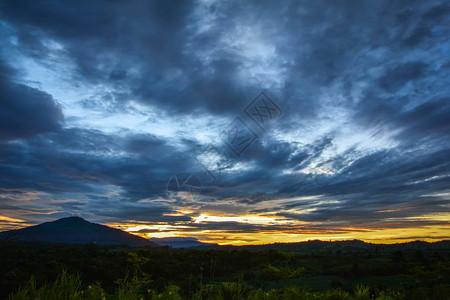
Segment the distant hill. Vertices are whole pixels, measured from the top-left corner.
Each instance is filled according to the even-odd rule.
[[[168,237],[166,238],[150,238],[149,240],[159,245],[164,246],[169,246],[173,248],[184,248],[205,247],[213,247],[218,246],[218,244],[212,243],[204,243],[199,241],[195,238],[187,237]]]
[[[445,240],[433,242],[415,241],[401,243],[385,244],[380,244],[370,243],[359,240],[326,241],[317,240],[288,243],[278,243],[258,245],[252,245],[230,246],[232,245],[220,246],[224,248],[232,249],[236,248],[254,251],[281,250],[290,252],[322,254],[326,255],[332,252],[339,251],[344,253],[366,251],[371,251],[375,249],[392,251],[397,250],[404,251],[402,250],[428,249],[426,250],[449,249],[450,247],[450,240]]]
[[[93,243],[101,245],[124,245],[140,247],[143,246],[157,246],[156,244],[148,240],[121,230],[102,225],[89,222],[82,218],[78,217],[67,217],[58,220],[16,230],[0,232],[0,241],[9,240],[17,241],[38,242],[81,244]]]

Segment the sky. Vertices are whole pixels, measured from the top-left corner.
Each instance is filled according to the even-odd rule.
[[[305,241],[314,239],[329,240],[357,239],[379,243],[415,240],[437,241],[450,238],[450,4],[445,1],[145,1],[50,1],[0,0],[0,230],[15,229],[69,216],[80,216],[90,221],[110,225],[144,237],[186,236],[209,242],[234,245]]]

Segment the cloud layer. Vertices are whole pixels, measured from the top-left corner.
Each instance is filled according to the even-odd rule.
[[[407,238],[405,231],[414,229],[414,238],[441,238],[448,235],[450,180],[450,92],[446,78],[450,77],[449,43],[450,5],[439,2],[367,1],[359,2],[337,1],[149,1],[145,2],[87,1],[75,4],[69,1],[0,1],[0,225],[6,229],[73,214],[152,235],[190,235],[216,241],[245,242],[272,241],[255,233],[286,233],[296,238],[322,237],[347,238],[373,232],[372,239]],[[243,110],[262,89],[282,111],[266,127],[260,127]],[[246,137],[233,136],[242,130],[257,137],[248,146]],[[227,138],[239,143],[243,152],[231,148]],[[377,230],[392,229],[392,237],[380,236]],[[246,125],[236,129],[232,122],[237,116]],[[181,178],[174,187],[172,178]]]

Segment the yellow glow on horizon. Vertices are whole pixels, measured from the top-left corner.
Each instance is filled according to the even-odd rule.
[[[450,225],[450,213],[429,213],[431,214],[426,214],[421,216],[407,217],[403,218],[405,219],[414,220],[418,220],[425,221],[423,220],[438,221],[447,221]]]
[[[236,222],[250,224],[261,225],[290,224],[295,223],[291,220],[285,220],[285,219],[263,216],[254,215],[232,216],[215,216],[206,214],[202,214],[194,219],[194,223],[211,222]]]
[[[0,215],[0,221],[13,222],[15,223],[20,222],[26,222],[23,220],[14,218],[3,216]]]
[[[145,238],[178,237],[192,237],[207,243],[216,243],[220,245],[256,245],[261,244],[298,242],[318,239],[319,240],[332,241],[358,239],[366,242],[379,243],[395,243],[412,241],[417,240],[430,241],[446,240],[450,239],[450,213],[442,212],[402,218],[384,218],[379,221],[374,221],[356,226],[344,225],[348,222],[311,222],[299,221],[268,214],[250,214],[244,213],[240,215],[224,214],[206,212],[191,218],[191,221],[164,222],[147,223],[149,222],[129,220],[125,223],[106,223],[105,225],[111,226]],[[0,221],[5,229],[16,229],[29,225],[19,216],[0,216]],[[182,216],[188,213],[189,209],[180,209],[169,216]]]
[[[358,227],[340,227],[336,224],[316,228],[317,223],[309,223],[290,220],[276,217],[256,215],[244,215],[238,216],[226,215],[222,216],[205,214],[193,218],[193,224],[200,224],[220,222],[233,222],[252,225],[262,225],[261,230],[248,232],[236,230],[210,229],[195,228],[184,222],[176,225],[162,224],[121,224],[109,225],[146,238],[153,237],[157,238],[166,237],[194,237],[203,242],[216,243],[220,245],[249,245],[298,242],[312,240],[321,240],[332,241],[358,239],[366,242],[379,243],[395,243],[421,240],[430,242],[450,238],[450,227],[445,224],[450,218],[450,213],[440,213],[400,219],[389,219],[393,222],[385,228],[379,228],[374,224]],[[437,221],[444,222],[444,225],[421,225],[420,221]],[[402,220],[406,222],[403,228],[395,228]],[[420,222],[407,226],[410,221]],[[277,225],[282,225],[283,229],[277,230]]]

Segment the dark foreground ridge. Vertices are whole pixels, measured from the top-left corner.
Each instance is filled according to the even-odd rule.
[[[144,238],[113,228],[103,225],[90,222],[80,217],[66,217],[58,220],[16,230],[0,232],[0,241],[14,241],[37,242],[59,243],[82,244],[93,243],[101,245],[124,245],[136,247],[153,246],[158,246],[154,243]]]

